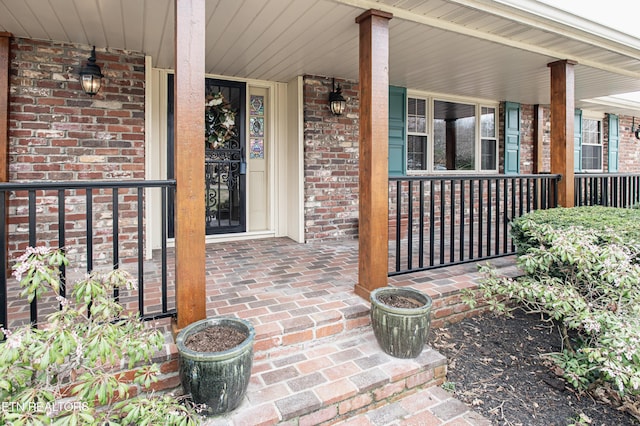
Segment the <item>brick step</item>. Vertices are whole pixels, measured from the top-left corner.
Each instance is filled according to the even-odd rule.
[[[491,422],[486,418],[470,409],[468,406],[456,399],[449,393],[437,385],[400,395],[399,399],[390,401],[386,404],[366,412],[353,416],[346,420],[338,421],[334,426],[376,426],[391,425],[396,426],[425,425],[490,426]]]
[[[268,356],[261,355],[254,362],[251,379],[245,398],[237,409],[223,416],[208,418],[203,424],[218,426],[271,425],[281,423],[300,425],[313,425],[332,424],[374,408],[385,406],[406,393],[412,393],[441,384],[444,380],[446,372],[446,358],[427,346],[419,357],[409,360],[393,358],[381,350],[370,327],[362,327],[355,332],[332,336],[289,350],[281,348]]]

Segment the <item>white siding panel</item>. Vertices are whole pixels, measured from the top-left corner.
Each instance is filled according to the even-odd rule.
[[[107,42],[106,35],[97,1],[98,0],[75,0],[74,4],[79,17],[82,19],[83,25],[87,33],[88,43],[98,47],[103,46],[103,47],[107,46]]]
[[[88,32],[86,25],[79,14],[74,0],[56,0],[54,9],[56,18],[64,29],[65,36],[67,37],[59,40],[86,44],[93,43],[94,38],[93,36],[89,37],[89,33],[98,29],[90,27]]]

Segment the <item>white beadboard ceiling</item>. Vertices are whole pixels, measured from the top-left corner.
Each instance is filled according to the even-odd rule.
[[[358,27],[354,19],[370,7],[395,14],[390,23],[390,83],[421,91],[499,101],[504,100],[532,104],[549,104],[549,62],[564,59],[576,60],[576,100],[579,107],[625,114],[640,113],[640,105],[630,101],[619,102],[615,95],[640,90],[640,40],[532,0],[206,0],[206,73],[226,76],[286,82],[298,75],[311,74],[356,80],[358,76]],[[53,40],[96,45],[98,53],[112,47],[151,55],[155,68],[174,68],[174,0],[0,0],[0,31],[7,31],[18,37]]]

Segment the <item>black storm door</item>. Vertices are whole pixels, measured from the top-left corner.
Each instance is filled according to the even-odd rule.
[[[246,213],[245,174],[246,170],[245,149],[246,87],[245,83],[206,78],[205,83],[205,129],[203,142],[205,146],[205,179],[203,183],[205,191],[205,222],[207,235],[216,234],[236,233],[246,231]],[[174,111],[173,74],[168,78],[168,115],[167,119],[168,163],[167,173],[169,178],[174,178],[174,137],[173,133]],[[169,229],[169,236],[174,237],[174,211],[170,208]]]

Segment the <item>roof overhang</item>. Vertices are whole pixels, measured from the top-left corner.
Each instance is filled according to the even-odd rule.
[[[353,20],[365,9],[380,9],[395,15],[390,22],[390,84],[444,96],[462,96],[495,101],[505,100],[530,104],[547,104],[551,101],[548,63],[564,59],[575,60],[576,106],[583,108],[607,108],[608,112],[627,114],[640,111],[640,103],[629,101],[619,103],[612,101],[616,95],[640,90],[640,40],[631,36],[533,0],[328,0],[306,1],[274,0],[206,0],[206,73],[232,77],[287,82],[299,75],[312,74],[356,80],[358,75],[358,27]],[[20,37],[95,45],[101,50],[113,48],[142,52],[152,57],[154,66],[160,68],[174,68],[174,0],[132,0],[122,1],[74,0],[0,0],[0,31],[8,31]]]

